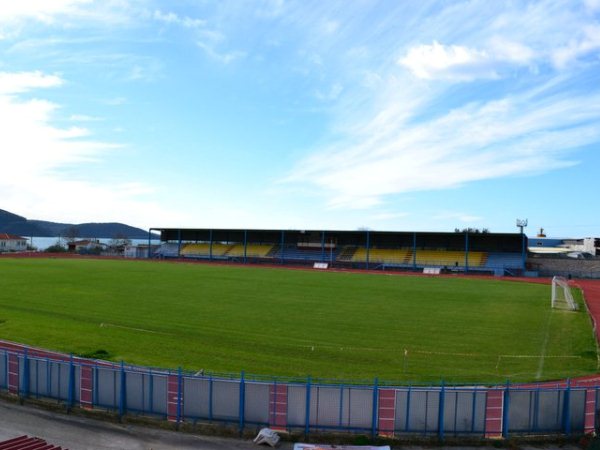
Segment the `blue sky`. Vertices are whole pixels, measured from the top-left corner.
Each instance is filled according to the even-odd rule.
[[[600,0],[574,1],[286,1],[22,0],[0,4],[0,152],[3,170],[0,179],[1,208],[32,218],[69,222],[118,221],[142,227],[210,227],[312,229],[351,229],[447,231],[470,226],[498,232],[514,232],[516,218],[529,218],[529,235],[544,227],[550,236],[575,237],[600,236],[597,177],[600,160]]]

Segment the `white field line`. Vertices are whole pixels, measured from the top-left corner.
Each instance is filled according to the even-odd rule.
[[[492,358],[497,357],[499,361],[502,358],[532,358],[536,359],[540,358],[549,359],[547,358],[564,359],[579,359],[583,357],[576,355],[567,355],[523,354],[503,354],[499,355],[493,354],[476,353],[454,352],[429,351],[408,349],[403,348],[389,349],[377,347],[346,346],[342,347],[334,345],[322,345],[302,345],[297,347],[309,349],[313,351],[321,349],[338,349],[342,351],[346,350],[349,351],[354,350],[387,351],[406,352],[405,355],[408,356],[412,354],[451,356],[480,357]]]
[[[540,379],[543,372],[545,354],[547,350],[547,346],[550,332],[550,325],[552,317],[552,309],[550,309],[546,323],[546,326],[544,332],[544,337],[541,349],[540,356],[540,360],[538,365],[538,369],[536,373],[536,379]]]
[[[118,328],[136,331],[149,333],[166,335],[171,335],[171,333],[167,333],[153,330],[124,326],[115,324],[107,323],[100,323],[99,327]]]
[[[557,359],[580,359],[583,357],[576,355],[498,355],[496,367],[497,370],[499,366],[502,358],[526,358],[539,359],[543,360],[552,358]]]

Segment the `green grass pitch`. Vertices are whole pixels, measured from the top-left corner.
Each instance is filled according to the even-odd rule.
[[[87,259],[34,259],[0,258],[0,338],[79,355],[103,354],[115,361],[169,368],[259,374],[353,380],[386,380],[404,382],[438,382],[461,383],[547,380],[595,373],[597,366],[596,346],[587,312],[556,311],[550,308],[550,286],[509,281],[455,277],[415,277],[268,268]]]

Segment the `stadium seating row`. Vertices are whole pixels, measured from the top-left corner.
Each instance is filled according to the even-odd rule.
[[[468,261],[464,251],[436,250],[427,250],[407,248],[370,248],[355,246],[345,246],[336,249],[300,248],[293,245],[283,246],[275,244],[247,244],[245,248],[241,243],[230,244],[216,243],[187,243],[182,245],[180,251],[178,245],[173,243],[163,243],[154,256],[164,257],[210,258],[221,259],[260,258],[281,260],[314,261],[329,261],[355,263],[367,263],[385,266],[411,267],[415,265],[419,267],[455,267],[488,268],[492,269],[518,267],[521,265],[521,255],[513,253],[492,253],[472,251],[468,253]]]

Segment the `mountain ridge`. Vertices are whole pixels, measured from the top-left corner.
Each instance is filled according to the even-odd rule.
[[[141,239],[148,238],[148,231],[125,224],[117,222],[93,222],[77,224],[53,222],[49,221],[29,219],[5,210],[0,209],[0,232],[24,236],[47,237],[56,237],[63,236],[76,238],[81,237],[92,238],[116,238]]]

